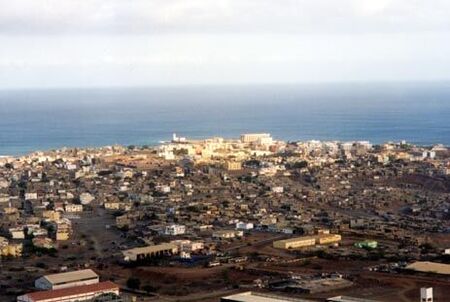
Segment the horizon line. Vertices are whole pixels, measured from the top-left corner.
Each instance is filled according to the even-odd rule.
[[[365,81],[352,80],[338,81],[310,81],[288,82],[259,82],[237,83],[187,83],[165,84],[133,85],[106,85],[84,86],[59,86],[47,87],[37,86],[15,87],[0,87],[0,92],[12,91],[61,90],[86,90],[109,89],[129,89],[172,88],[197,88],[220,87],[239,87],[278,86],[303,86],[344,85],[392,85],[437,84],[450,85],[450,79],[432,80],[424,79],[426,80],[387,80]]]

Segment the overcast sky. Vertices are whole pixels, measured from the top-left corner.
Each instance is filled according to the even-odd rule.
[[[32,87],[150,86],[161,85],[279,83],[354,81],[425,81],[450,80],[450,0],[125,0],[0,0],[0,89]]]

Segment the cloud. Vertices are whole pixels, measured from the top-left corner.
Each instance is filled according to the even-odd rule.
[[[7,87],[45,87],[123,85],[157,85],[176,84],[282,82],[364,80],[450,79],[450,0],[193,0],[0,0],[0,89]]]
[[[438,31],[450,31],[450,1],[446,0],[317,0],[146,0],[13,0],[0,0],[0,34],[153,34],[186,32],[197,33],[248,32],[324,33],[337,32],[341,33],[417,31],[431,30]]]
[[[361,14],[365,16],[369,16],[379,14],[386,10],[387,9],[392,5],[392,0],[362,0],[357,3],[357,11]]]

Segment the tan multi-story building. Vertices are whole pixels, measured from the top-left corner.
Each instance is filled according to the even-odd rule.
[[[80,204],[66,204],[64,207],[66,212],[71,213],[82,212],[83,210],[83,206]]]
[[[234,171],[241,170],[242,168],[242,163],[237,161],[227,161],[225,164],[225,169],[229,171]]]
[[[7,239],[3,237],[0,237],[0,258],[3,257],[20,257],[22,254],[23,246],[20,242],[19,244],[9,243]]]
[[[60,212],[55,211],[51,210],[47,210],[42,212],[42,217],[45,219],[53,221],[58,221],[60,218]]]
[[[110,210],[116,210],[120,209],[120,203],[118,202],[105,202],[104,204],[104,208]]]
[[[271,135],[268,133],[251,133],[247,134],[242,134],[240,138],[241,142],[244,143],[252,143],[257,142],[260,140],[265,140],[271,138]]]

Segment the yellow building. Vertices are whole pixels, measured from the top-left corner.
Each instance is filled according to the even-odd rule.
[[[324,245],[325,244],[337,243],[338,242],[342,240],[341,235],[337,234],[322,234],[324,235],[319,235],[316,239],[316,244]]]
[[[110,210],[116,210],[120,209],[120,203],[118,202],[105,202],[104,204],[104,208]]]
[[[70,235],[70,233],[66,230],[57,230],[55,239],[58,241],[64,241],[69,239]]]
[[[57,221],[60,220],[60,212],[55,211],[51,210],[47,210],[42,212],[42,216],[45,220],[46,219],[53,221]]]
[[[17,244],[9,243],[7,239],[3,237],[0,237],[0,258],[3,257],[20,257],[22,254],[23,246],[21,243]]]
[[[273,243],[273,248],[288,249],[293,249],[305,247],[315,246],[316,244],[321,245],[329,244],[334,243],[341,241],[341,235],[337,234],[320,234],[322,235],[297,237],[283,240],[275,241]]]
[[[225,164],[225,166],[226,170],[231,171],[241,170],[242,168],[242,166],[241,162],[233,161],[227,161]]]
[[[284,240],[273,241],[273,246],[274,248],[285,249],[292,249],[305,247],[314,246],[316,243],[316,238],[311,236],[306,236],[302,237],[298,237]]]
[[[6,215],[11,215],[13,214],[18,213],[18,209],[13,207],[5,207],[3,210]]]

